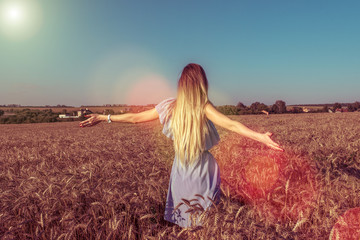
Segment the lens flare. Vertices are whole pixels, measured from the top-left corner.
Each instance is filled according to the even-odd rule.
[[[9,37],[13,39],[25,39],[35,34],[39,28],[41,23],[42,18],[41,9],[39,5],[36,1],[30,0],[5,0],[0,3],[0,32]]]
[[[139,79],[131,86],[129,91],[128,91],[126,99],[126,103],[133,105],[145,105],[151,103],[156,104],[163,100],[167,97],[175,96],[175,91],[171,87],[168,82],[165,78],[157,74],[149,74]]]
[[[342,239],[347,240],[351,240],[360,239],[360,207],[356,207],[358,208],[353,208],[346,211],[343,215],[339,217],[337,221],[333,227],[331,231],[329,239],[332,240],[338,240]]]
[[[7,18],[12,22],[16,22],[20,21],[23,16],[23,10],[16,6],[11,6],[13,7],[10,7],[7,13]]]
[[[252,205],[270,222],[280,222],[296,221],[299,219],[308,217],[311,213],[319,195],[319,184],[316,179],[317,169],[306,157],[297,155],[288,151],[284,153],[272,150],[261,144],[252,140],[243,138],[233,132],[223,137],[219,145],[214,148],[214,155],[218,162],[220,169],[222,184],[231,190],[232,194]]]
[[[269,157],[265,156],[256,156],[248,162],[245,167],[245,179],[250,183],[253,188],[265,191],[269,191],[278,179],[279,175],[279,166],[274,158]]]
[[[103,53],[103,56],[96,61],[91,72],[89,73],[88,82],[83,91],[88,93],[84,101],[89,102],[85,104],[92,104],[96,105],[101,104],[133,104],[135,105],[153,103],[158,103],[164,98],[172,95],[169,90],[172,81],[175,85],[175,80],[168,82],[164,75],[163,65],[155,54],[137,45],[123,45],[120,47],[114,47],[109,53]],[[149,84],[144,84],[147,80],[156,82],[153,85]],[[142,85],[147,89],[139,91],[139,85]],[[150,93],[151,98],[145,101],[145,96],[149,96]],[[157,97],[152,96],[154,91]],[[161,90],[165,92],[160,93]]]

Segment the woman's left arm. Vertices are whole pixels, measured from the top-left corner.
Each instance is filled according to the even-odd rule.
[[[272,133],[268,132],[262,134],[258,132],[252,130],[247,127],[238,121],[232,120],[217,110],[213,105],[209,103],[205,107],[205,113],[208,119],[209,119],[216,124],[227,129],[237,133],[244,136],[263,143],[268,146],[276,150],[283,151],[284,151],[280,146],[271,139]]]
[[[157,112],[155,108],[152,109],[137,113],[128,113],[116,115],[111,115],[109,119],[113,122],[120,122],[139,123],[154,120],[158,118],[159,118],[158,112]],[[107,121],[108,119],[108,115],[93,114],[90,114],[85,116],[90,116],[90,118],[85,120],[85,121],[80,122],[80,127],[88,127],[93,126],[101,122],[102,121]]]

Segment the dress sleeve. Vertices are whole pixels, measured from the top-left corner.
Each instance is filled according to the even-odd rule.
[[[157,105],[155,107],[159,115],[159,119],[161,124],[163,125],[163,129],[162,131],[165,136],[172,139],[173,141],[173,136],[171,128],[170,129],[171,121],[170,116],[167,118],[166,118],[169,113],[170,108],[170,104],[174,102],[176,100],[173,98],[169,98],[164,100]]]
[[[220,138],[217,131],[215,126],[214,125],[211,120],[208,120],[207,124],[208,126],[209,132],[205,137],[205,150],[208,150],[212,148],[213,146],[218,144],[220,140]]]
[[[159,119],[161,124],[163,125],[165,124],[165,120],[168,113],[170,109],[169,110],[169,105],[176,99],[172,98],[169,98],[164,100],[155,106],[155,108],[159,115]]]

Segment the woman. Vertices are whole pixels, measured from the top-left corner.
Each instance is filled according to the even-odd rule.
[[[278,144],[271,140],[269,132],[262,134],[251,130],[239,122],[230,119],[216,110],[212,103],[208,99],[208,83],[205,72],[200,65],[191,63],[184,68],[178,82],[177,99],[171,98],[165,100],[160,103],[153,109],[139,113],[129,113],[110,116],[94,114],[90,114],[90,118],[80,123],[80,127],[85,127],[92,126],[102,121],[125,122],[137,123],[152,120],[159,118],[160,123],[164,125],[163,132],[166,136],[172,139],[175,151],[175,157],[172,168],[169,185],[165,210],[165,220],[172,222],[182,227],[188,227],[194,224],[200,224],[198,221],[192,222],[188,211],[188,202],[181,199],[196,199],[200,205],[196,205],[201,209],[206,209],[210,207],[213,202],[219,200],[220,190],[220,174],[218,164],[208,150],[219,142],[219,136],[213,122],[217,125],[247,137],[263,143],[273,149],[283,151]]]

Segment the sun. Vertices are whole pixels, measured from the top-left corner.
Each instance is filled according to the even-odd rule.
[[[5,10],[5,19],[10,23],[18,23],[22,21],[24,17],[24,10],[21,6],[15,5],[11,6],[11,5],[6,9]]]
[[[39,28],[41,21],[41,13],[40,8],[37,2],[32,0],[6,0],[2,1],[0,0],[0,32],[7,36],[11,38],[20,39],[25,39],[28,37],[33,35]]]

